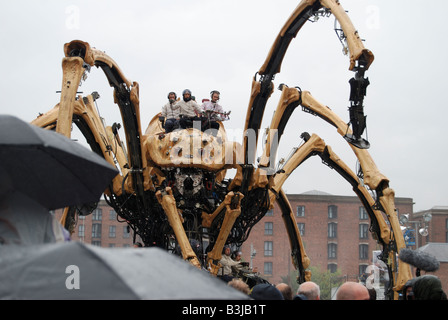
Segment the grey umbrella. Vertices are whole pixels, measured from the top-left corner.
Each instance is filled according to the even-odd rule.
[[[14,245],[0,246],[0,299],[98,299],[137,299],[160,300],[197,300],[201,299],[214,300],[234,300],[249,299],[248,296],[226,285],[223,281],[211,276],[208,272],[199,270],[183,260],[179,257],[158,248],[103,248],[76,242],[67,242],[32,246],[18,246]]]
[[[47,209],[55,209],[73,205],[97,202],[108,185],[118,172],[111,164],[87,148],[73,141],[58,133],[40,128],[9,115],[0,115],[0,193],[5,190],[10,189],[19,191],[38,202]]]

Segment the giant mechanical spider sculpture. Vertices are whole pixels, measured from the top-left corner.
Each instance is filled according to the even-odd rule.
[[[156,246],[181,253],[183,258],[199,268],[204,268],[217,275],[223,248],[226,244],[239,246],[247,239],[251,229],[276,202],[281,210],[286,230],[290,240],[292,261],[298,272],[298,283],[310,280],[310,260],[306,254],[291,206],[282,188],[284,182],[296,168],[308,158],[316,155],[349,182],[370,216],[372,235],[382,247],[382,259],[388,267],[391,281],[386,293],[389,298],[396,297],[412,274],[409,265],[398,261],[397,254],[405,246],[394,203],[394,192],[389,186],[389,181],[377,168],[368,151],[369,143],[361,137],[366,127],[363,103],[369,81],[365,76],[374,59],[372,52],[365,48],[346,12],[337,0],[303,0],[289,17],[277,37],[264,63],[253,79],[242,144],[228,140],[222,122],[216,136],[193,127],[165,133],[156,113],[144,133],[141,126],[139,108],[139,84],[127,79],[116,63],[106,54],[91,47],[88,43],[76,40],[64,45],[63,78],[60,101],[53,109],[35,119],[32,124],[54,130],[70,138],[72,123],[75,123],[85,137],[92,150],[103,157],[120,171],[105,192],[105,199],[141,238],[147,246]],[[349,69],[355,73],[350,82],[349,123],[345,122],[329,108],[317,101],[309,92],[281,85],[282,94],[264,141],[262,156],[256,161],[258,137],[265,107],[274,89],[274,77],[280,70],[282,61],[290,43],[307,21],[322,15],[334,15],[339,26],[336,31],[341,41],[345,43],[350,60]],[[303,111],[316,115],[336,128],[342,139],[347,141],[359,161],[360,169],[356,175],[348,167],[318,135],[302,133],[304,142],[279,169],[274,169],[276,151],[290,116],[300,106]],[[121,112],[126,145],[118,134],[121,124],[105,127],[94,106],[97,95],[77,96],[78,85],[92,66],[101,67],[114,91],[114,100]],[[79,210],[66,207],[64,217],[68,227]],[[226,179],[227,169],[237,169],[233,179]]]

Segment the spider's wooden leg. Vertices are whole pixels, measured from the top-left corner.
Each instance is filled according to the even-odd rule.
[[[300,103],[301,96],[299,90],[295,88],[289,88],[285,85],[281,85],[282,94],[276,110],[273,117],[269,128],[267,131],[267,137],[264,146],[263,153],[259,161],[259,165],[252,176],[249,185],[249,189],[266,187],[269,183],[272,184],[272,177],[275,173],[275,157],[279,143],[287,123],[291,115],[295,109]]]
[[[50,110],[43,114],[39,114],[35,119],[31,121],[31,124],[33,124],[42,128],[49,130],[53,130],[56,128],[57,118],[59,110],[59,102],[54,108]]]
[[[390,188],[389,188],[388,184],[385,184],[376,189],[377,193],[379,196],[378,203],[380,204],[380,208],[385,212],[391,225],[393,232],[393,238],[396,245],[396,249],[392,250],[389,254],[389,258],[394,267],[396,262],[393,252],[394,251],[399,255],[400,250],[406,247],[403,235],[400,228],[397,212],[395,208],[394,201],[394,191]],[[398,272],[394,274],[395,293],[395,297],[398,298],[398,292],[402,290],[408,280],[412,279],[411,267],[407,264],[402,262],[398,266]]]
[[[286,195],[283,190],[279,190],[281,191],[277,194],[277,204],[279,205],[284,223],[290,242],[292,262],[298,271],[298,276],[297,280],[299,284],[311,280],[311,273],[309,270],[305,270],[310,266],[310,260],[306,253],[305,249],[298,226],[295,219],[294,212],[288,200]]]
[[[376,203],[372,196],[361,182],[358,176],[335,154],[330,146],[326,146],[323,152],[318,153],[318,154],[326,165],[335,170],[346,180],[352,185],[354,191],[357,195],[366,209],[366,210],[369,215],[373,225],[374,237],[384,246],[389,244],[391,240],[391,232],[390,228],[384,219],[381,211],[376,209]]]
[[[271,202],[272,204],[275,199],[281,210],[284,222],[290,242],[292,259],[294,265],[298,271],[298,282],[301,283],[305,281],[309,281],[311,276],[310,272],[306,270],[310,264],[310,260],[305,251],[299,230],[290,204],[286,196],[281,188],[284,183],[291,173],[302,163],[311,156],[325,149],[325,144],[322,139],[315,135],[314,135],[296,150],[292,156],[285,164],[281,171],[274,175],[274,182],[270,188]]]
[[[71,134],[72,117],[77,90],[85,70],[83,66],[85,61],[80,57],[65,57],[62,62],[63,76],[59,108],[58,119],[56,127],[56,131],[69,138],[70,138]]]
[[[243,195],[240,193],[235,193],[231,192],[227,194],[223,203],[225,203],[225,210],[226,210],[224,219],[222,223],[218,237],[214,245],[212,250],[208,253],[207,258],[207,262],[209,270],[212,274],[217,275],[218,271],[221,266],[219,262],[222,256],[222,252],[227,239],[234,224],[236,220],[241,213],[241,200],[243,199]],[[216,210],[222,209],[221,206]],[[213,216],[214,214],[210,215]]]
[[[278,194],[281,190],[282,185],[290,174],[304,161],[309,157],[313,155],[319,155],[330,167],[334,169],[352,185],[354,191],[358,196],[369,214],[375,231],[375,238],[385,247],[389,247],[393,240],[395,247],[391,247],[389,255],[393,255],[393,252],[399,253],[400,250],[405,247],[404,239],[400,228],[394,204],[394,194],[393,190],[389,188],[387,178],[380,174],[369,154],[367,150],[352,147],[361,165],[361,169],[369,174],[364,175],[364,184],[377,193],[378,199],[375,201],[364,185],[360,183],[358,176],[354,174],[344,162],[316,135],[306,138],[306,143],[296,150],[296,151],[279,172],[274,177],[274,183],[271,189],[274,194]],[[395,285],[394,290],[397,292],[402,289],[407,281],[412,278],[410,267],[401,262],[394,280]],[[336,116],[328,109],[324,109],[329,113],[325,114],[330,122],[337,123]],[[385,221],[381,212],[386,213],[391,227],[391,229]]]
[[[247,111],[244,133],[245,135],[243,141],[244,163],[248,165],[253,165],[255,162],[255,156],[257,147],[259,130],[261,125],[266,104],[273,91],[273,83],[270,78],[265,78],[257,82],[254,76],[252,83],[251,97]]]
[[[281,85],[282,94],[276,110],[267,133],[267,139],[265,143],[262,156],[260,157],[259,166],[256,170],[249,175],[246,175],[243,181],[246,181],[247,190],[258,188],[264,188],[269,182],[270,178],[268,177],[274,175],[275,157],[279,142],[282,136],[287,123],[294,110],[300,103],[301,94],[297,88],[289,88],[285,85]],[[248,134],[245,141],[249,144],[244,147],[248,150],[256,150],[256,141],[257,137],[253,134]],[[240,176],[244,175],[248,168],[243,166]],[[255,132],[253,131],[248,131],[248,133]],[[248,159],[246,153],[246,162]]]
[[[181,249],[184,260],[189,261],[193,265],[200,269],[201,267],[200,263],[197,257],[192,248],[184,228],[182,224],[183,220],[178,211],[177,210],[176,202],[172,192],[171,188],[167,187],[164,191],[157,191],[156,195],[157,199],[162,206],[167,216],[170,225],[175,233],[176,239]]]
[[[282,63],[287,50],[291,42],[297,35],[305,23],[320,14],[334,14],[341,26],[342,32],[347,43],[350,54],[350,70],[356,71],[363,76],[363,72],[368,69],[374,58],[372,52],[364,47],[362,40],[347,14],[340,4],[337,0],[302,0],[287,20],[277,36],[266,58],[264,63],[257,73],[261,77],[258,82],[254,76],[249,104],[247,111],[243,143],[244,161],[241,172],[237,173],[238,178],[241,179],[241,190],[245,194],[250,187],[249,182],[252,178],[254,171],[255,156],[257,148],[259,132],[266,104],[273,91],[273,81],[276,74],[280,72]],[[357,110],[362,108],[362,101],[358,101]],[[358,124],[356,132],[363,130]]]
[[[311,156],[317,152],[323,152],[325,146],[325,142],[319,137],[314,134],[308,139],[306,139],[306,142],[297,149],[294,153],[287,161],[279,172],[275,174],[274,179],[274,184],[271,189],[276,193],[280,192],[280,190],[286,180],[298,166]]]
[[[389,179],[380,172],[368,151],[364,149],[357,148],[350,144],[349,145],[359,161],[362,170],[364,182],[371,190],[375,190],[378,196],[377,206],[381,206],[388,217],[397,242],[397,247],[398,251],[405,246],[404,240],[400,228],[394,204],[394,194],[393,190],[389,188]],[[302,105],[312,113],[320,117],[332,125],[337,128],[338,133],[343,137],[347,132],[351,134],[351,131],[346,123],[329,108],[323,105],[319,102],[308,92],[302,92]]]
[[[114,101],[120,109],[124,129],[126,136],[127,149],[128,153],[129,178],[133,190],[139,198],[143,207],[149,208],[150,204],[146,203],[146,199],[144,195],[145,187],[145,181],[150,181],[149,174],[149,169],[147,166],[146,155],[140,121],[139,100],[139,87],[137,82],[132,82],[126,78],[116,62],[105,53],[90,46],[89,43],[78,40],[74,40],[64,45],[65,59],[74,59],[82,62],[81,68],[89,68],[92,66],[100,67],[103,71],[111,87],[114,87]],[[74,85],[78,86],[79,81]]]
[[[126,139],[128,153],[127,156],[121,146],[115,148],[117,152],[117,160],[121,161],[120,165],[124,177],[129,173],[124,188],[130,193],[135,192],[140,199],[144,207],[149,208],[144,196],[144,192],[152,187],[149,176],[150,167],[147,162],[144,141],[140,123],[139,100],[139,88],[138,83],[129,81],[113,59],[103,52],[92,47],[86,42],[76,40],[65,44],[64,49],[65,57],[62,62],[63,74],[60,103],[49,113],[35,120],[34,124],[44,127],[44,121],[46,127],[50,128],[56,126],[56,131],[70,138],[72,121],[78,120],[78,125],[94,151],[103,156],[109,162],[114,165],[114,161],[109,161],[110,149],[115,143],[114,139],[107,139],[110,133],[105,132],[102,122],[94,107],[89,106],[93,103],[92,98],[76,99],[76,92],[85,72],[93,66],[100,67],[104,72],[110,85],[114,90],[114,101],[120,108]],[[118,195],[122,193],[121,187],[118,183],[114,188]],[[54,113],[57,109],[57,119],[54,121]],[[83,112],[87,110],[90,115],[83,116]],[[53,124],[48,123],[47,119],[53,119]],[[106,151],[103,146],[108,147]]]
[[[409,265],[405,263],[400,263],[397,269],[395,265],[394,253],[398,254],[401,249],[406,247],[399,223],[396,209],[395,208],[394,191],[389,186],[388,180],[384,178],[376,185],[369,181],[364,177],[364,183],[376,192],[377,200],[375,201],[365,187],[359,181],[355,175],[334,153],[328,146],[324,153],[318,154],[321,158],[344,177],[348,181],[352,184],[353,189],[360,199],[370,216],[377,234],[377,241],[382,242],[383,248],[388,247],[393,242],[387,257],[382,258],[389,261],[393,271],[398,271],[393,273],[394,279],[393,283],[396,299],[398,296],[398,291],[402,290],[407,281],[412,278],[411,270]],[[362,168],[370,172],[378,172],[368,152],[364,149],[353,148],[356,152]],[[389,222],[390,228],[386,223],[381,212],[385,213]],[[377,173],[380,178],[382,175]]]
[[[276,109],[267,133],[267,138],[261,158],[260,156],[259,166],[265,168],[269,168],[267,173],[272,175],[273,173],[275,162],[275,155],[277,151],[278,145],[285,129],[287,123],[291,115],[295,109],[300,103],[301,96],[299,90],[295,88],[289,88],[285,85],[281,85],[282,94],[280,100]]]
[[[365,64],[365,70],[369,68],[374,59],[373,53],[369,50],[365,48],[362,40],[357,30],[352,23],[348,15],[344,9],[340,4],[338,0],[302,0],[287,20],[277,36],[272,46],[264,63],[258,72],[261,76],[268,75],[274,75],[280,72],[282,62],[290,43],[297,35],[305,23],[311,20],[314,16],[318,15],[321,10],[328,10],[322,14],[332,13],[341,26],[344,38],[347,42],[348,50],[350,54],[350,61],[349,70],[356,70],[357,64],[361,59]]]
[[[224,210],[231,204],[234,194],[235,196],[234,192],[229,192],[225,197],[221,204],[216,209],[213,213],[209,214],[205,212],[202,212],[202,222],[201,224],[203,227],[210,228],[214,219]]]

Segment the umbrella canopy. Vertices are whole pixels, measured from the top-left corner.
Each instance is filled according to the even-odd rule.
[[[212,276],[207,272],[199,270],[183,260],[179,257],[158,248],[103,248],[76,242],[66,242],[33,246],[20,246],[14,245],[0,246],[0,299],[97,299],[133,299],[166,300],[204,299],[211,300],[232,300],[250,299],[248,296],[228,286],[222,281]]]
[[[118,170],[98,155],[76,142],[71,140],[60,134],[53,131],[46,130],[9,115],[0,115],[0,194],[8,189],[20,191],[50,210],[74,205],[97,202],[108,185],[117,174]]]

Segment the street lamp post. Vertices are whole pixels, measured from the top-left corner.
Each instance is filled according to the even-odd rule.
[[[410,221],[409,218],[409,214],[405,214],[401,215],[399,219],[400,225],[402,225],[402,231],[406,233],[410,231],[409,227],[406,225],[411,224],[412,224],[416,226],[414,230],[416,231],[418,228],[418,232],[421,236],[426,237],[429,233],[427,224],[431,221],[432,217],[433,216],[429,213],[425,213],[423,216],[423,225],[421,221]],[[416,248],[419,248],[419,244],[418,237],[419,236],[414,233],[416,242],[415,241]]]
[[[255,250],[253,245],[251,242],[250,253],[250,267],[252,271],[253,269],[253,259],[256,255],[256,250]]]

